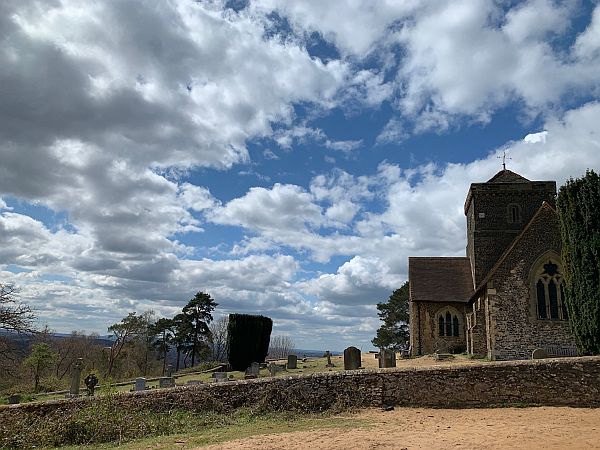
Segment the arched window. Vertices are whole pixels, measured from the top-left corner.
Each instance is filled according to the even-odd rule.
[[[520,205],[516,204],[509,204],[507,209],[507,213],[508,215],[507,219],[509,223],[519,223],[522,221],[521,214],[521,209]]]
[[[538,267],[535,273],[535,291],[536,317],[539,319],[564,320],[568,320],[568,315],[566,305],[566,298],[564,284],[564,280],[559,263],[556,259],[550,257],[544,259]]]
[[[460,337],[460,324],[459,319],[457,315],[452,315],[450,311],[441,312],[438,318],[438,335],[444,337],[442,336],[451,337]]]

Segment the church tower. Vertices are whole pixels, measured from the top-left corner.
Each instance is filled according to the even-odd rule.
[[[467,220],[467,255],[470,260],[474,286],[478,286],[504,252],[529,222],[544,201],[555,208],[556,186],[556,181],[531,181],[505,168],[485,183],[472,183],[465,202],[464,209]]]

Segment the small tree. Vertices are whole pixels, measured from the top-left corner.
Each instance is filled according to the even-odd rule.
[[[211,357],[213,361],[226,361],[227,357],[227,340],[228,316],[221,316],[220,318],[209,324],[210,335]]]
[[[31,368],[34,376],[34,392],[38,392],[39,386],[39,381],[44,371],[53,366],[57,358],[57,354],[51,349],[50,344],[44,343],[33,344],[31,353],[23,362],[24,366]]]
[[[295,347],[295,344],[292,338],[286,335],[277,335],[270,338],[269,350],[268,355],[270,358],[279,359],[287,358],[288,355],[292,353]]]
[[[147,326],[146,322],[142,316],[137,316],[135,312],[130,313],[118,323],[112,325],[108,328],[108,332],[114,336],[115,340],[109,349],[109,353],[107,375],[112,376],[116,360],[121,354],[126,344],[130,343],[136,336],[138,336],[144,332]]]
[[[152,334],[154,337],[153,347],[158,351],[163,362],[162,369],[162,375],[164,376],[166,368],[168,353],[171,348],[171,344],[174,336],[174,319],[160,318],[152,327]]]
[[[571,328],[576,338],[581,352],[588,354],[600,354],[600,176],[589,169],[583,178],[575,180],[571,179],[560,188],[557,203],[563,244],[562,250],[567,296],[566,300]]]
[[[402,350],[408,348],[409,336],[409,285],[407,281],[398,289],[391,294],[387,302],[377,304],[378,314],[379,318],[383,321],[383,325],[377,330],[377,335],[372,341],[373,345],[379,348],[386,348],[396,350]]]

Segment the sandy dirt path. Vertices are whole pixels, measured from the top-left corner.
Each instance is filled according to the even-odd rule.
[[[387,412],[376,409],[365,410],[348,419],[357,421],[357,428],[336,428],[257,436],[201,448],[205,450],[230,449],[261,449],[333,450],[350,449],[430,449],[542,449],[546,450],[581,449],[600,449],[600,409],[586,409],[559,407],[462,409],[440,409],[400,408]]]

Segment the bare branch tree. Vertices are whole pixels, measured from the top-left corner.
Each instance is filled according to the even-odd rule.
[[[221,316],[220,318],[214,321],[209,324],[211,352],[211,357],[213,361],[226,361],[228,356],[227,353],[227,342],[228,316]]]
[[[0,284],[0,329],[22,333],[31,333],[35,332],[34,324],[35,316],[30,307],[17,301],[16,296],[17,290],[13,285],[5,284]]]
[[[271,337],[270,341],[268,357],[274,359],[280,359],[287,358],[288,355],[293,353],[295,346],[293,339],[289,336],[285,335],[277,335],[272,337]]]

